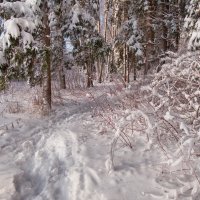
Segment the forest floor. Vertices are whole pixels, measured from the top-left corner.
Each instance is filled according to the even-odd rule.
[[[54,105],[52,113],[49,117],[41,117],[37,111],[39,108],[38,91],[34,88],[31,89],[23,83],[13,83],[9,91],[0,94],[0,200],[148,200],[159,199],[163,200],[168,199],[191,199],[187,196],[177,198],[177,189],[181,188],[181,184],[169,179],[162,174],[163,153],[158,146],[153,146],[147,138],[146,134],[133,133],[130,137],[132,148],[115,140],[118,129],[109,125],[109,119],[115,119],[111,117],[103,117],[102,112],[107,116],[112,115],[112,113],[105,113],[103,109],[107,110],[109,106],[105,107],[105,96],[111,107],[116,106],[118,101],[116,96],[107,85],[101,86],[96,86],[89,90],[62,91],[58,94],[54,96]],[[115,125],[124,123],[122,119],[116,118]],[[119,109],[118,117],[124,115],[119,113],[125,109]],[[115,148],[112,146],[115,141]]]

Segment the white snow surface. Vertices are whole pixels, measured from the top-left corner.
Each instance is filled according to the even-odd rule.
[[[0,199],[3,200],[130,200],[175,199],[177,193],[177,189],[181,189],[181,185],[177,185],[171,180],[165,180],[165,183],[159,176],[158,166],[162,159],[160,153],[157,148],[147,149],[148,142],[145,136],[136,134],[134,137],[135,142],[133,149],[122,147],[115,151],[114,166],[112,164],[110,153],[111,143],[115,133],[111,130],[103,134],[101,131],[103,128],[98,117],[94,117],[92,113],[94,105],[87,96],[87,92],[79,96],[75,95],[66,94],[63,103],[54,107],[52,114],[48,117],[39,117],[32,109],[31,101],[35,93],[35,90],[15,82],[13,93],[0,93]],[[18,113],[14,108],[19,107]],[[22,104],[26,109],[21,109]]]

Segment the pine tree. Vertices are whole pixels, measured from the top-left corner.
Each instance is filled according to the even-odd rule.
[[[2,44],[3,53],[7,63],[7,67],[5,76],[6,77],[16,78],[16,74],[21,76],[24,72],[24,77],[32,82],[35,71],[34,59],[38,56],[42,58],[42,65],[41,73],[42,71],[43,94],[44,112],[49,111],[51,107],[51,57],[50,30],[48,16],[49,6],[47,1],[37,1],[25,0],[27,1],[4,2],[0,4],[0,13],[2,17],[5,20],[4,25],[4,32],[1,38]]]
[[[0,14],[3,20],[4,18],[3,28],[3,32],[1,36],[0,43],[1,55],[2,53],[7,65],[4,64],[3,74],[4,80],[8,78],[19,78],[25,76],[30,80],[32,76],[30,72],[32,67],[32,63],[35,53],[35,49],[33,46],[34,42],[33,37],[37,25],[36,20],[34,13],[34,9],[29,1],[25,2],[15,1],[17,2],[8,2],[0,3],[0,9],[1,7]],[[27,68],[24,66],[28,66]]]
[[[125,82],[130,82],[130,74],[133,69],[134,75],[134,79],[136,79],[137,70],[143,62],[141,58],[144,53],[144,49],[142,44],[144,39],[142,30],[140,27],[140,20],[141,16],[138,15],[139,11],[138,12],[139,8],[137,7],[138,1],[132,1],[128,0],[124,1],[106,1],[105,8],[105,20],[104,24],[105,28],[104,36],[106,41],[111,44],[112,49],[112,53],[110,53],[108,58],[111,71],[116,70],[122,74]]]
[[[73,53],[76,61],[78,65],[83,67],[86,71],[87,81],[87,87],[92,87],[93,85],[93,73],[95,70],[95,65],[97,65],[98,61],[98,55],[100,55],[99,51],[103,48],[103,41],[99,33],[99,5],[97,0],[94,5],[91,1],[80,1],[75,3],[72,7],[68,21],[68,26],[66,32],[67,37],[71,37],[70,38],[74,47]]]

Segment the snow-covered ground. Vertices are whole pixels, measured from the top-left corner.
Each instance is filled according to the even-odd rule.
[[[43,117],[39,116],[32,104],[34,98],[37,92],[20,83],[14,83],[12,92],[0,93],[0,200],[148,200],[159,199],[163,200],[168,199],[192,199],[188,196],[177,197],[177,191],[184,185],[174,179],[170,179],[162,173],[161,165],[163,157],[162,153],[158,147],[151,147],[145,134],[136,134],[132,135],[133,143],[133,149],[126,146],[116,146],[114,152],[114,156],[110,154],[113,141],[117,132],[102,122],[99,116],[94,114],[95,101],[91,97],[91,93],[96,95],[96,99],[100,98],[104,95],[106,91],[96,87],[89,92],[82,91],[71,93],[63,91],[60,99],[60,103],[55,104],[52,114],[48,117]],[[189,181],[183,174],[182,181]],[[112,101],[112,93],[110,93],[110,98]]]

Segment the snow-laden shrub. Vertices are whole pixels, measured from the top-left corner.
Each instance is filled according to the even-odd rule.
[[[186,176],[190,177],[190,179],[185,179],[180,188],[176,190],[176,198],[180,199],[180,195],[187,193],[195,198],[199,195],[200,190],[200,162],[199,158],[200,154],[200,83],[200,52],[188,53],[179,57],[171,59],[171,63],[165,64],[162,67],[161,71],[157,73],[152,82],[151,87],[144,88],[145,91],[150,91],[149,100],[149,104],[154,117],[154,138],[166,156],[166,162],[164,162],[165,170],[169,177],[175,177],[176,181],[180,182],[181,177]]]
[[[151,85],[152,93],[151,105],[157,113],[161,114],[165,120],[171,121],[174,123],[176,122],[179,127],[180,131],[177,137],[181,137],[183,135],[190,135],[195,134],[199,131],[200,125],[200,89],[199,91],[200,83],[200,53],[190,53],[180,57],[176,59],[173,59],[171,64],[163,65],[162,69],[155,77]]]

